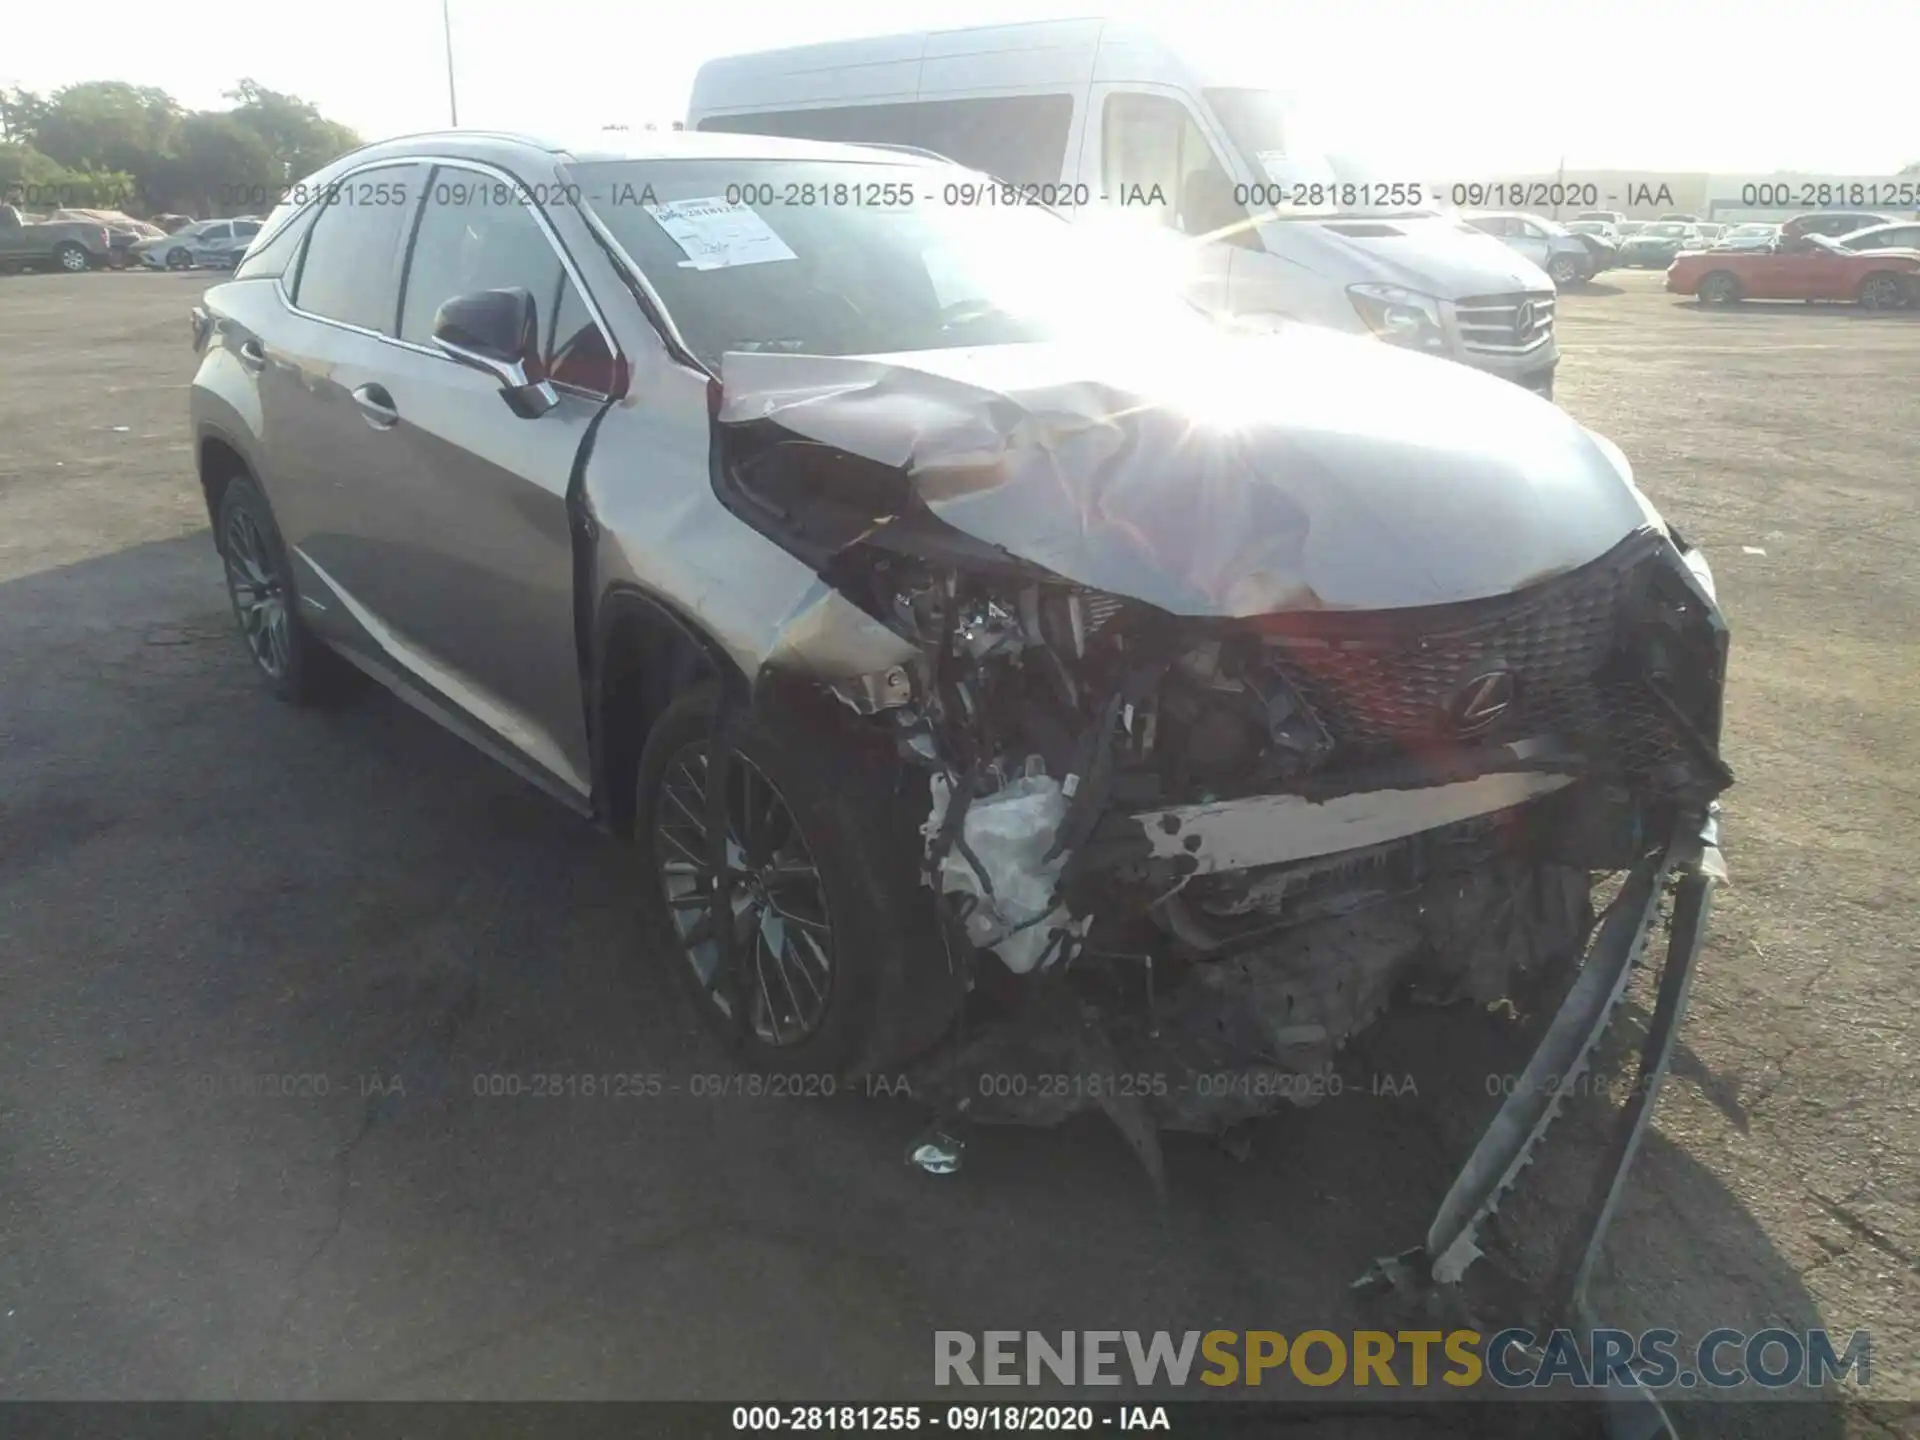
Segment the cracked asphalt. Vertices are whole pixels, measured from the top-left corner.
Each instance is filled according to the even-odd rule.
[[[930,1398],[934,1329],[1338,1328],[1369,1323],[1344,1288],[1374,1256],[1412,1243],[1487,1111],[1483,1054],[1420,1016],[1364,1047],[1382,1070],[1417,1074],[1417,1099],[1353,1094],[1263,1125],[1247,1160],[1175,1140],[1163,1209],[1118,1136],[1096,1120],[1054,1132],[981,1131],[957,1176],[931,1178],[902,1163],[923,1115],[900,1097],[800,1101],[711,1093],[729,1074],[657,959],[640,951],[625,851],[381,692],[338,714],[289,711],[255,684],[229,616],[184,433],[188,309],[206,276],[126,274],[0,280],[0,1161],[0,1395],[15,1398]],[[1677,1063],[1612,1244],[1601,1310],[1623,1325],[1870,1328],[1873,1399],[1920,1395],[1920,1165],[1913,837],[1920,811],[1915,398],[1920,318],[1793,306],[1706,313],[1629,274],[1565,297],[1560,395],[1570,412],[1618,440],[1667,516],[1709,551],[1735,632],[1726,750],[1738,775],[1724,829],[1735,885],[1720,898]],[[1700,1433],[1779,1436],[1895,1435],[1901,1422],[1845,1403],[1741,1405],[1691,1416]]]

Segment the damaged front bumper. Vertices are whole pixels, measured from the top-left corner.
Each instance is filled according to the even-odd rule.
[[[1480,1249],[1479,1232],[1590,1061],[1669,887],[1677,900],[1649,1057],[1556,1304],[1575,1303],[1664,1072],[1719,860],[1710,817],[1731,775],[1717,752],[1728,640],[1704,560],[1653,516],[1612,450],[1530,403],[1507,421],[1521,444],[1440,483],[1428,412],[1210,429],[1122,388],[1065,383],[1038,353],[1004,376],[964,356],[906,364],[758,356],[740,373],[763,384],[713,390],[715,488],[728,508],[818,571],[824,592],[793,618],[755,684],[831,693],[847,724],[887,738],[928,799],[917,840],[958,1017],[942,1045],[915,1062],[914,1091],[971,1120],[1047,1125],[1098,1108],[1163,1184],[1162,1131],[1217,1133],[1293,1104],[1313,1104],[1345,1045],[1401,998],[1479,1004],[1565,991],[1531,1065],[1453,1185],[1422,1244],[1384,1263],[1374,1278],[1417,1289],[1455,1284]],[[872,674],[838,663],[856,626],[900,644]],[[1342,473],[1349,445],[1366,449],[1367,484]],[[1596,921],[1597,886],[1620,873],[1625,887]]]

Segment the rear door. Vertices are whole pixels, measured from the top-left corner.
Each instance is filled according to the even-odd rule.
[[[386,648],[381,639],[393,622],[379,596],[378,578],[385,562],[378,531],[379,476],[394,450],[366,407],[386,385],[397,313],[400,259],[427,170],[415,161],[355,171],[307,225],[300,251],[281,279],[288,311],[270,333],[257,338],[264,449],[272,464],[268,494],[292,561],[304,618],[329,637],[378,660]]]

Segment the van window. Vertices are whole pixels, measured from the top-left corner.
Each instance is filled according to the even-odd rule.
[[[808,109],[708,116],[698,122],[697,130],[768,135],[833,142],[903,145],[934,151],[969,167],[1017,184],[1051,183],[1061,179],[1073,107],[1072,97],[1063,93],[972,99],[936,100],[879,105],[813,107]]]
[[[1074,101],[1064,94],[921,102],[917,108],[921,139],[913,142],[967,166],[1017,184],[1048,184],[1060,181]]]
[[[1171,98],[1141,93],[1115,93],[1105,103],[1101,175],[1106,195],[1116,198],[1132,194],[1152,195],[1155,187],[1167,202],[1156,218],[1191,236],[1220,232],[1220,238],[1257,249],[1246,208],[1236,200],[1232,180],[1186,106]]]

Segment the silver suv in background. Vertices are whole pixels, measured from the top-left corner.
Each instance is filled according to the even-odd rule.
[[[1512,212],[1466,212],[1460,217],[1467,225],[1500,240],[1544,270],[1559,288],[1584,283],[1592,278],[1599,266],[1593,251],[1574,231],[1546,217]]]
[[[224,269],[233,268],[262,227],[262,222],[250,216],[231,219],[211,219],[194,222],[174,232],[143,240],[132,247],[132,255],[149,268],[177,270],[205,267]]]
[[[650,135],[618,153],[457,131],[364,148],[310,180],[194,315],[190,433],[236,620],[261,679],[290,702],[337,698],[362,671],[632,845],[635,962],[667,966],[742,1063],[811,1077],[909,1064],[914,1096],[985,1119],[1050,1124],[1081,1108],[1111,1113],[1157,1175],[1161,1129],[1211,1132],[1315,1096],[1338,1050],[1405,991],[1530,1018],[1560,1008],[1541,1050],[1429,1232],[1438,1284],[1477,1254],[1476,1228],[1583,1069],[1670,882],[1677,886],[1667,973],[1685,979],[1712,875],[1726,637],[1705,559],[1659,518],[1618,449],[1539,396],[1464,366],[1301,323],[1250,336],[1213,324],[1119,238],[1105,243],[1040,207],[967,204],[975,171],[882,150],[724,135]],[[1138,1091],[984,1087],[983,1074],[1161,1074]],[[1647,1046],[1670,1050],[1677,1011],[1664,995]],[[1621,1132],[1611,1184],[1640,1131]]]

